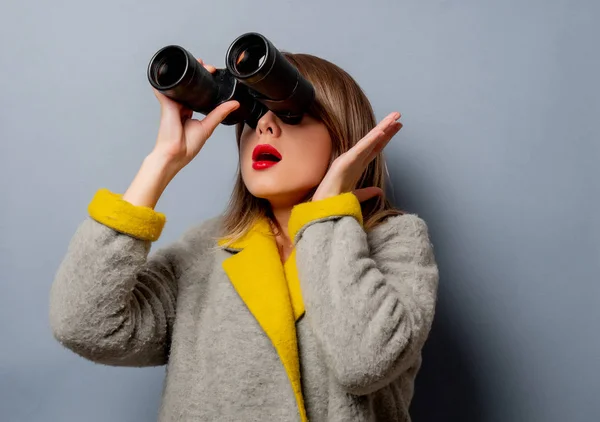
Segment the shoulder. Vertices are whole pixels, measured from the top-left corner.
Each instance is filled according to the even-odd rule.
[[[221,232],[222,216],[215,216],[192,226],[185,231],[179,241],[190,244],[206,243],[210,244],[211,243],[216,244],[217,239]]]
[[[403,214],[388,217],[382,222],[367,233],[368,244],[372,253],[376,255],[384,255],[391,259],[404,259],[407,257],[415,257],[420,256],[425,257],[427,261],[434,262],[434,254],[433,245],[430,238],[428,227],[424,219],[415,214]]]
[[[437,273],[437,267],[433,244],[430,239],[428,226],[422,218],[415,214],[404,214],[389,217],[373,229],[367,234],[370,251],[377,260],[392,263],[409,263],[429,269],[434,277]]]
[[[186,261],[195,257],[203,256],[209,251],[217,246],[217,239],[220,232],[222,217],[212,217],[194,225],[185,230],[177,240],[161,248],[157,252],[160,254],[166,255],[175,261]]]
[[[396,215],[388,217],[383,221],[368,231],[368,237],[371,242],[376,243],[384,243],[388,240],[400,238],[404,239],[423,238],[429,239],[429,230],[425,220],[416,214],[410,214],[406,214]]]

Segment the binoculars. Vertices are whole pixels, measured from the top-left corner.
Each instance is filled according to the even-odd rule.
[[[313,87],[267,38],[255,32],[250,32],[237,37],[229,47],[226,56],[226,68],[218,69],[213,73],[206,70],[188,50],[176,45],[169,45],[158,50],[150,61],[147,72],[150,84],[161,93],[196,112],[206,115],[223,102],[234,100],[239,101],[240,107],[229,115],[222,123],[226,125],[232,125],[243,122],[254,128],[261,117],[270,110],[287,124],[298,124],[314,100],[315,94]]]

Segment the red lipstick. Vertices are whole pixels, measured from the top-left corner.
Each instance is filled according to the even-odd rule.
[[[253,151],[252,157],[253,161],[253,168],[256,170],[261,170],[269,168],[281,161],[282,157],[278,150],[271,145],[267,144],[261,144],[257,145]]]

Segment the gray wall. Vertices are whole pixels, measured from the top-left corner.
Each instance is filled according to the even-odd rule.
[[[413,411],[415,421],[582,422],[596,420],[600,410],[600,332],[599,134],[599,3],[595,1],[538,0],[470,1],[433,0],[319,3],[295,1],[183,1],[175,2],[130,0],[27,2],[7,1],[0,12],[0,248],[0,421],[155,421],[164,369],[120,369],[92,364],[64,349],[52,338],[48,323],[48,293],[55,272],[76,227],[86,215],[86,207],[97,187],[124,191],[156,137],[159,109],[145,76],[148,60],[157,49],[169,43],[181,44],[210,63],[223,67],[226,48],[236,36],[252,29],[263,33],[283,49],[314,53],[338,63],[356,77],[371,98],[379,118],[399,108],[405,127],[387,150],[396,203],[428,220],[442,273],[438,314],[416,389]],[[177,177],[157,206],[170,218],[159,245],[174,240],[189,226],[222,210],[232,186],[236,157],[232,128],[220,127],[198,158]]]

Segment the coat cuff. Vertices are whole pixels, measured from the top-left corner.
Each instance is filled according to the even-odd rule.
[[[346,216],[354,217],[362,227],[363,223],[363,217],[360,203],[357,198],[352,192],[348,192],[332,197],[312,202],[308,202],[302,203],[293,207],[288,225],[290,239],[297,243],[303,231],[309,226],[317,222],[330,220]]]
[[[104,225],[117,231],[142,240],[155,241],[159,238],[166,221],[165,215],[156,211],[149,207],[134,205],[122,199],[122,195],[114,193],[106,189],[99,189],[88,206],[88,212],[91,218]]]

